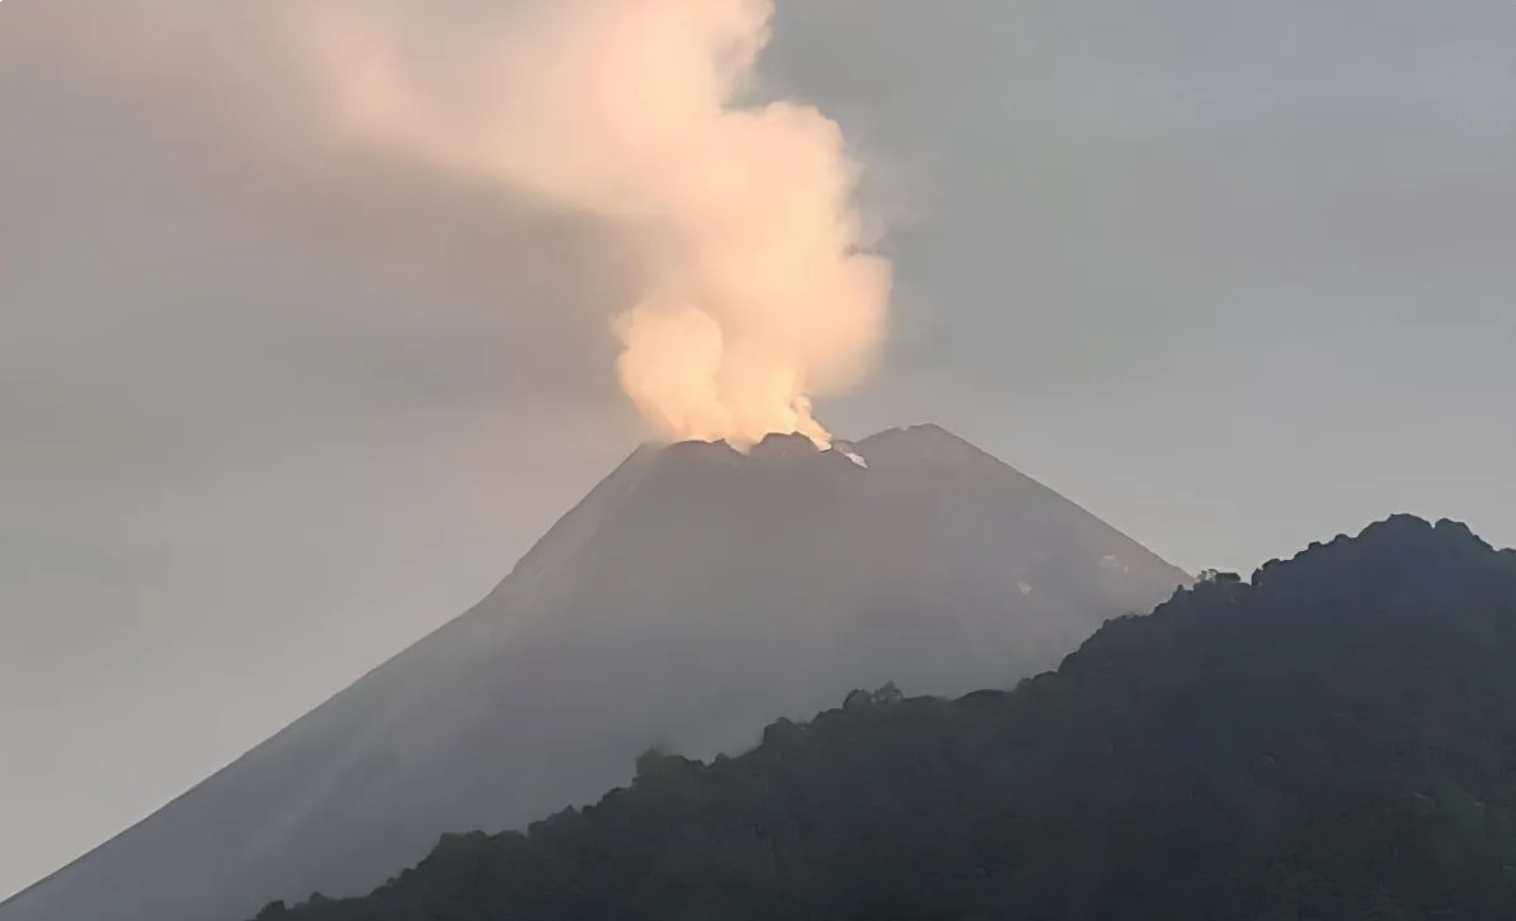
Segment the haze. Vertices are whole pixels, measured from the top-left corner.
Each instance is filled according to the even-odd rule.
[[[606,323],[636,292],[640,264],[596,214],[419,162],[334,152],[305,128],[318,100],[275,52],[274,4],[207,9],[188,0],[15,0],[0,7],[0,508],[0,738],[0,891],[16,890],[140,817],[481,596],[527,544],[645,434],[617,387],[618,342]],[[1247,568],[1316,537],[1403,510],[1464,518],[1497,544],[1516,543],[1516,430],[1508,422],[1516,339],[1516,103],[1516,9],[1506,2],[1384,0],[1226,8],[1193,0],[1012,5],[976,0],[795,0],[781,4],[759,87],[766,97],[811,101],[842,127],[865,172],[863,197],[891,229],[882,246],[897,268],[892,335],[873,381],[818,410],[841,435],[924,418],[942,422],[1048,483],[1183,567]],[[426,28],[447,36],[494,19],[498,4],[433,1]],[[402,19],[418,4],[388,0]]]

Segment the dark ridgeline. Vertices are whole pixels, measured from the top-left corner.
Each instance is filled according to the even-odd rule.
[[[652,744],[700,756],[752,746],[765,724],[780,716],[806,718],[856,688],[894,682],[914,694],[955,694],[1014,681],[1053,666],[1109,617],[1151,609],[1187,579],[1184,574],[1063,498],[937,426],[883,432],[842,451],[821,452],[800,437],[771,437],[746,457],[723,445],[693,443],[639,450],[548,533],[487,599],[142,823],[0,907],[0,921],[238,921],[272,899],[365,892],[426,855],[443,832],[514,829],[568,804],[584,804],[631,778],[635,758]]]
[[[1491,549],[1459,524],[1398,517],[1260,570],[1249,583],[1229,574],[1209,577],[1148,615],[1111,622],[1052,672],[1007,692],[983,691],[953,701],[861,692],[807,724],[775,722],[756,751],[707,765],[650,752],[638,761],[636,781],[581,812],[568,810],[519,834],[450,836],[420,865],[364,899],[266,908],[259,921],[640,921],[665,918],[735,921],[988,921],[992,919],[1211,921],[1430,919],[1493,921],[1516,917],[1516,558]]]

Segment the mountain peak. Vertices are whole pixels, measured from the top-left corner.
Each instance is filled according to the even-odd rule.
[[[1235,576],[1220,576],[1227,592],[1256,593],[1263,597],[1292,599],[1288,606],[1309,620],[1311,610],[1320,613],[1333,608],[1344,611],[1391,610],[1436,591],[1438,586],[1452,580],[1475,590],[1506,591],[1511,582],[1516,554],[1498,552],[1461,522],[1445,519],[1434,523],[1413,515],[1399,514],[1371,524],[1354,536],[1342,534],[1328,542],[1316,542],[1288,560],[1272,560],[1258,569],[1247,584]]]
[[[941,428],[930,425],[884,431],[855,445],[840,440],[825,451],[799,435],[771,435],[744,452],[722,441],[640,447],[554,526],[485,600],[153,817],[0,910],[3,921],[103,918],[183,921],[248,914],[271,899],[361,892],[425,854],[443,832],[470,827],[505,830],[624,782],[636,756],[655,744],[696,756],[748,746],[776,716],[807,716],[853,689],[894,681],[916,693],[957,694],[985,686],[1001,687],[1052,666],[1108,618],[1152,608],[1188,580],[1185,574],[1075,505]]]
[[[977,447],[965,439],[934,423],[928,423],[884,430],[857,442],[854,450],[871,464],[896,468],[951,467],[989,464],[1010,470],[1008,465]]]
[[[750,456],[759,457],[805,458],[821,454],[822,450],[806,436],[797,434],[770,433],[750,449]]]
[[[1473,531],[1466,523],[1446,518],[1438,520],[1435,524],[1428,520],[1412,514],[1396,514],[1368,526],[1355,537],[1341,536],[1336,540],[1382,548],[1396,545],[1426,549],[1440,547],[1446,549],[1460,548],[1490,552],[1493,548]]]
[[[1358,567],[1366,576],[1371,570],[1382,574],[1375,582],[1398,582],[1426,566],[1465,562],[1479,563],[1497,556],[1493,547],[1478,536],[1464,522],[1442,519],[1434,523],[1412,514],[1396,514],[1368,526],[1355,536],[1341,534],[1329,542],[1315,542],[1287,562],[1274,559],[1260,568],[1253,581],[1258,584],[1284,570],[1308,570],[1327,565],[1350,565]]]
[[[739,462],[743,456],[741,452],[726,441],[712,441],[690,440],[658,446],[653,453],[659,458],[675,458],[714,462],[726,464]]]
[[[978,451],[971,443],[936,423],[923,423],[914,425],[889,428],[869,436],[857,444],[861,447],[866,446],[880,447],[904,445],[911,445],[920,449],[952,449],[967,448]]]
[[[819,447],[809,437],[796,433],[771,433],[749,448],[740,449],[724,441],[683,441],[662,446],[646,445],[638,451],[648,450],[670,458],[719,463],[725,465],[739,464],[743,459],[801,461],[838,457],[848,459],[858,467],[869,468],[877,461],[891,467],[946,466],[989,461],[999,466],[1006,465],[934,422],[884,430],[857,441],[837,439],[830,448]]]

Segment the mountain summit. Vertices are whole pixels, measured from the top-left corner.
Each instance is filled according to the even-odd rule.
[[[274,899],[361,892],[423,856],[443,832],[514,827],[570,803],[584,803],[630,777],[637,755],[653,746],[701,756],[749,745],[772,718],[811,714],[852,689],[893,681],[912,693],[949,694],[1009,684],[1055,664],[1110,617],[1149,610],[1188,580],[1185,574],[1059,495],[939,427],[921,425],[822,450],[798,436],[771,436],[744,454],[720,442],[639,448],[541,539],[497,588],[474,609],[404,652],[150,818],[0,907],[0,921],[235,921]]]

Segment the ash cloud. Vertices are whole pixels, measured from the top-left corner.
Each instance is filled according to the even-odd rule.
[[[604,221],[621,232],[635,280],[633,298],[617,311],[613,327],[622,347],[618,365],[620,384],[648,422],[666,436],[750,444],[770,432],[803,433],[822,445],[831,438],[812,414],[812,395],[836,393],[857,383],[872,365],[885,334],[891,274],[887,261],[865,252],[865,224],[854,202],[859,173],[838,126],[815,108],[792,102],[751,103],[757,62],[770,37],[772,5],[768,0],[563,0],[517,7],[462,35],[415,28],[402,10],[336,2],[292,8],[288,32],[298,40],[341,142],[410,158],[449,174],[502,186]]]
[[[772,0],[522,0],[510,3],[313,0],[207,7],[170,0],[64,1],[22,9],[5,53],[14,60],[66,57],[146,111],[173,109],[164,122],[233,179],[219,183],[244,214],[262,215],[316,247],[358,247],[379,280],[421,269],[424,285],[490,284],[523,366],[571,351],[598,368],[548,370],[542,377],[614,374],[646,422],[662,436],[751,443],[770,432],[800,432],[823,444],[831,438],[812,413],[812,398],[846,392],[872,370],[885,337],[892,272],[887,260],[869,251],[876,222],[856,202],[861,172],[838,125],[812,105],[760,97],[757,65],[771,37]]]

